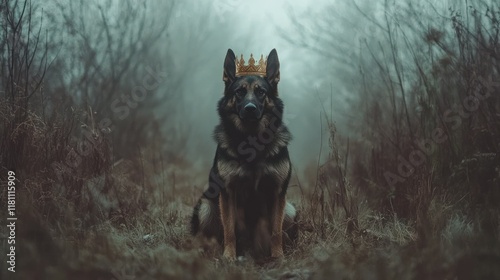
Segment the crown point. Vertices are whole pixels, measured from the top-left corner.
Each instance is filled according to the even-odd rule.
[[[249,59],[248,61],[248,65],[245,65],[245,61],[243,57],[243,54],[241,54],[240,59],[236,59],[236,75],[237,77],[247,75],[256,75],[264,77],[266,76],[266,63],[267,65],[266,59],[265,61],[262,54],[261,56],[257,66],[256,64],[255,66],[255,60],[253,56],[253,54],[251,54]]]
[[[265,62],[263,58],[263,57],[262,53],[259,61],[259,65],[262,69],[262,66],[264,70],[265,68]]]
[[[253,58],[253,54],[251,54],[248,62],[250,66],[251,65],[255,65],[255,59]]]

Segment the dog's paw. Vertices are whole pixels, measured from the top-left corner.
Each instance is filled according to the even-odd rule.
[[[282,248],[280,249],[273,250],[271,254],[271,258],[276,259],[280,259],[284,258],[284,253]]]
[[[232,262],[236,261],[236,254],[235,250],[231,250],[227,248],[226,248],[223,253],[223,257],[224,259]]]

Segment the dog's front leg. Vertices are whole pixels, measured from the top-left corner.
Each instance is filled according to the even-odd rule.
[[[282,258],[284,255],[283,250],[282,227],[283,229],[284,210],[286,201],[284,195],[278,194],[277,199],[273,205],[271,215],[271,257],[276,258]]]
[[[236,247],[235,224],[235,214],[236,208],[234,191],[230,190],[225,191],[227,192],[222,192],[219,198],[220,211],[221,215],[221,219],[223,227],[224,243],[224,249],[223,256],[227,259],[232,260],[236,260]]]

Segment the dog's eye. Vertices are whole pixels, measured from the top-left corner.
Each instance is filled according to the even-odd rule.
[[[238,97],[242,97],[246,94],[246,90],[244,88],[240,88],[236,90],[236,94]]]
[[[266,94],[266,91],[264,89],[260,88],[257,89],[257,94],[260,96],[262,96]]]

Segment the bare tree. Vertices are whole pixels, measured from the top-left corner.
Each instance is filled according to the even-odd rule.
[[[1,124],[2,137],[0,149],[2,153],[2,160],[6,168],[16,169],[22,167],[22,159],[29,108],[31,98],[37,93],[43,81],[47,67],[47,55],[46,40],[42,31],[42,16],[36,6],[29,1],[5,0],[0,3],[0,34],[0,93],[6,102],[2,104],[2,111],[5,115]]]

